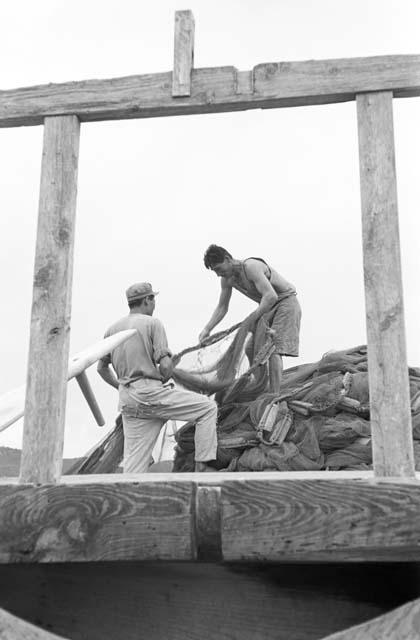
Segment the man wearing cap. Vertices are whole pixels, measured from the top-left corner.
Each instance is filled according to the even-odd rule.
[[[172,355],[169,349],[165,330],[161,321],[153,317],[157,292],[153,291],[151,284],[146,282],[135,283],[127,289],[126,294],[130,313],[115,323],[106,331],[104,338],[126,329],[136,329],[138,333],[120,345],[98,362],[98,372],[107,383],[119,390],[119,409],[122,414],[124,434],[124,473],[139,473],[147,471],[151,460],[152,451],[162,426],[169,420],[196,421],[195,442],[195,471],[207,471],[207,462],[216,459],[217,441],[216,429],[217,407],[215,402],[206,396],[177,388],[173,382],[169,382],[173,370]]]

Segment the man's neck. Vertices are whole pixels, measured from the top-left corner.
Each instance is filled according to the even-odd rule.
[[[242,267],[243,261],[234,259],[231,263],[232,271],[233,275],[238,274],[242,272]]]
[[[134,307],[130,309],[129,314],[135,314],[148,315],[144,310],[142,307]]]

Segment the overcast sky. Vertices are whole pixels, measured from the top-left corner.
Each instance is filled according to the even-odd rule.
[[[133,282],[147,280],[159,291],[155,313],[164,323],[174,352],[194,343],[217,303],[219,280],[203,268],[202,255],[209,243],[223,244],[235,257],[262,256],[297,287],[303,312],[300,359],[286,359],[285,366],[319,359],[327,350],[351,347],[366,342],[362,264],[358,152],[355,102],[344,104],[221,114],[83,124],[81,132],[72,319],[71,354],[100,339],[108,326],[127,312],[124,291]],[[191,1],[188,6],[165,1],[48,0],[18,1],[2,6],[2,22],[0,87],[4,89],[47,83],[168,71],[172,68],[174,10],[192,8],[195,18],[195,67],[233,65],[242,71],[264,62],[394,54],[420,53],[420,2],[404,0],[291,0]],[[42,142],[42,127],[0,129],[1,215],[0,280],[2,303],[0,394],[25,383]],[[420,98],[394,100],[394,114],[402,257],[409,364],[420,366],[418,277],[420,272],[420,180]],[[87,371],[108,424],[98,429],[74,380],[68,386],[65,456],[82,455],[112,427],[116,415],[117,393],[98,377],[95,367]],[[230,311],[221,328],[240,320],[256,306],[234,292]],[[18,423],[0,435],[0,445],[20,447],[22,428]]]

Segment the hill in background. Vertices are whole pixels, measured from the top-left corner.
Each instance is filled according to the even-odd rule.
[[[0,447],[0,477],[16,477],[19,475],[21,454],[21,450],[8,447]],[[63,459],[63,473],[79,460],[79,458],[72,459]]]

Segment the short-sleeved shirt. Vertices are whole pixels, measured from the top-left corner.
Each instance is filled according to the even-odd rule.
[[[112,325],[105,333],[105,338],[123,330],[136,329],[138,334],[127,340],[102,359],[105,364],[112,364],[118,378],[119,383],[125,385],[142,378],[148,378],[161,380],[162,378],[157,367],[163,356],[172,355],[169,349],[166,333],[163,325],[159,319],[141,313],[131,313]]]

